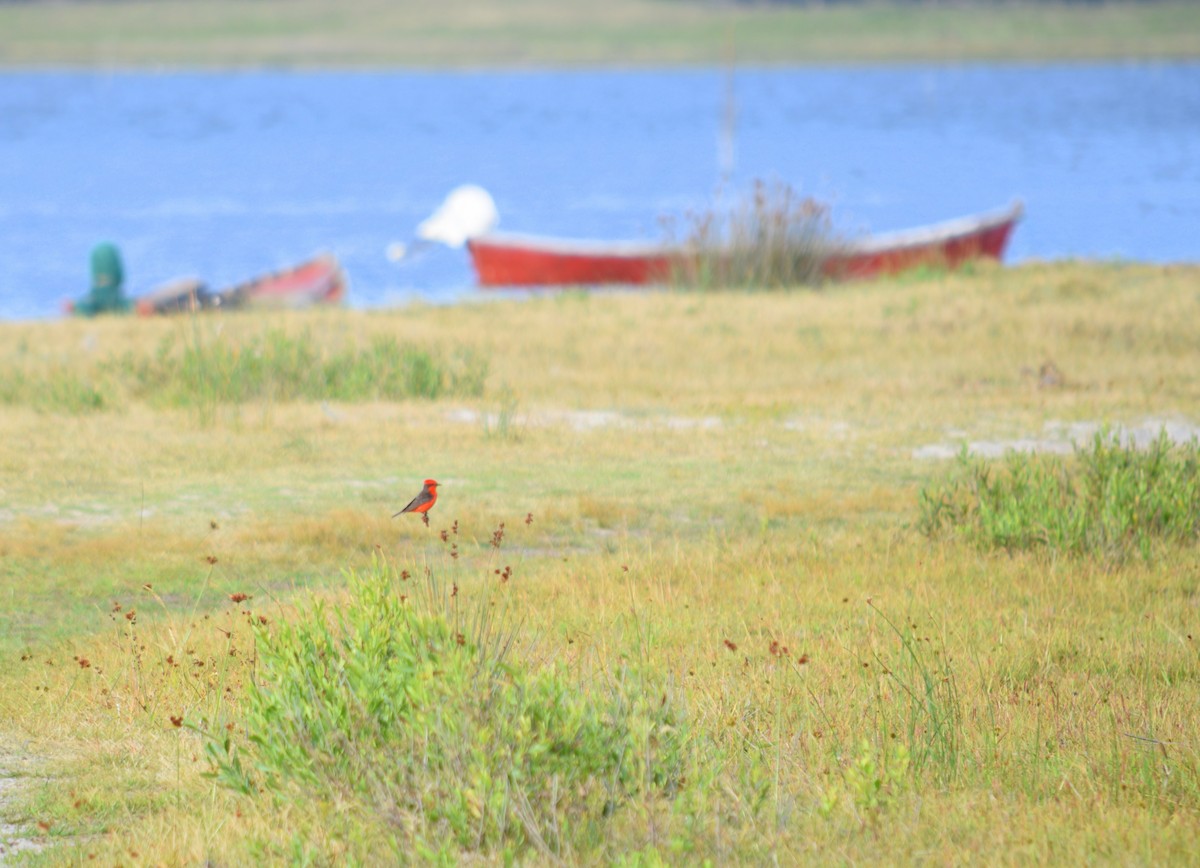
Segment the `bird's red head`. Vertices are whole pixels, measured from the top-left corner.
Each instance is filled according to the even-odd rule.
[[[424,486],[431,489],[437,489],[438,485],[437,481],[432,479],[425,479],[424,482]]]

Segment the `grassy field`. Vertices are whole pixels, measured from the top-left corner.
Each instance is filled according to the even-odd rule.
[[[572,0],[517,0],[431,4],[417,0],[205,0],[112,0],[108,2],[0,3],[0,64],[7,66],[170,67],[186,66],[429,67],[698,64],[726,63],[778,64],[1004,60],[1072,60],[1128,58],[1194,58],[1200,55],[1200,7],[1187,1],[1086,3],[856,3],[802,6],[689,2],[682,0],[614,0],[601,4]]]
[[[439,308],[0,324],[0,781],[0,816],[34,863],[167,864],[485,859],[629,864],[847,861],[1186,863],[1200,833],[1200,554],[1193,544],[1164,541],[1124,559],[988,548],[958,537],[920,534],[920,494],[953,472],[934,449],[1052,437],[1064,425],[1103,422],[1143,428],[1200,421],[1197,268],[1036,263],[793,293],[577,294]],[[283,362],[255,375],[268,347],[368,374],[386,369],[388,341],[418,354],[438,392],[308,394]],[[391,518],[429,476],[443,483],[429,528],[412,516]],[[213,379],[190,377],[184,358],[220,363]]]

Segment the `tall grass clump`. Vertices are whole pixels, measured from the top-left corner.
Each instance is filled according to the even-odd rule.
[[[16,364],[0,367],[0,405],[25,406],[41,411],[74,414],[118,408],[131,397],[158,406],[197,408],[208,414],[221,405],[260,401],[330,400],[347,402],[482,396],[490,367],[485,356],[466,346],[446,350],[406,345],[392,335],[378,335],[363,345],[331,347],[306,330],[295,336],[279,328],[244,338],[217,331],[207,335],[197,325],[184,341],[174,335],[164,338],[151,353],[130,350],[89,363],[44,365],[22,356]]]
[[[140,397],[178,406],[242,402],[259,399],[351,401],[455,396],[476,397],[482,394],[487,374],[487,360],[465,348],[446,354],[401,344],[393,335],[376,336],[367,346],[331,350],[321,347],[308,330],[295,336],[274,329],[259,337],[252,336],[240,341],[220,334],[206,338],[198,332],[180,348],[173,340],[164,340],[151,358],[136,358],[128,354],[111,367],[132,380],[133,391]]]
[[[468,602],[456,584],[447,590],[430,571],[423,585],[378,563],[363,574],[349,574],[350,598],[336,607],[316,604],[290,622],[259,631],[258,676],[244,701],[242,722],[249,741],[237,747],[227,737],[208,744],[216,775],[227,785],[249,795],[299,803],[336,801],[350,808],[352,821],[384,830],[402,852],[444,852],[449,841],[460,852],[520,854],[523,850],[562,856],[601,841],[604,823],[628,800],[670,791],[682,753],[682,729],[670,702],[634,678],[617,677],[605,688],[591,689],[574,682],[561,665],[538,665],[521,655],[528,650],[516,627],[505,623],[497,588]]]
[[[675,265],[671,282],[682,288],[713,288],[774,289],[816,284],[821,280],[824,260],[837,250],[839,245],[832,228],[827,206],[809,197],[802,197],[788,185],[780,182],[768,184],[760,180],[755,182],[752,192],[733,204],[727,212],[713,211],[692,215],[682,245],[686,253]]]
[[[8,339],[0,356],[0,405],[29,407],[37,411],[75,415],[108,409],[113,403],[111,384],[93,370],[72,363],[66,358],[31,342],[27,337],[14,340]]]
[[[1173,444],[1164,431],[1143,450],[1111,430],[1098,432],[1087,447],[1077,447],[1071,460],[1012,452],[1001,462],[973,460],[963,451],[950,478],[921,490],[919,528],[929,536],[947,532],[959,534],[981,547],[1014,550],[1042,549],[1119,561],[1135,551],[1149,558],[1154,541],[1192,543],[1200,533],[1200,443]]]
[[[921,638],[914,633],[916,625],[907,620],[898,624],[869,602],[899,640],[900,648],[892,663],[876,656],[879,672],[895,687],[885,715],[889,728],[894,727],[904,734],[905,759],[911,758],[914,771],[931,773],[943,785],[954,783],[960,771],[962,748],[962,711],[957,679],[946,654],[921,647]]]

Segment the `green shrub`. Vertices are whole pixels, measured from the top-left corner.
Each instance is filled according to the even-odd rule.
[[[919,528],[929,536],[947,532],[960,534],[982,547],[1018,550],[1039,548],[1118,560],[1135,551],[1148,558],[1153,541],[1193,542],[1200,531],[1200,444],[1174,445],[1164,432],[1144,450],[1123,441],[1116,433],[1107,430],[1097,433],[1088,448],[1077,448],[1072,460],[1012,452],[1001,462],[973,460],[963,451],[949,480],[921,490]]]
[[[227,739],[208,743],[215,774],[228,785],[249,794],[262,792],[283,799],[337,799],[354,806],[362,822],[387,824],[404,845],[438,849],[449,838],[462,850],[566,852],[581,842],[595,844],[608,817],[631,797],[665,791],[674,785],[684,743],[674,710],[660,691],[651,692],[627,673],[602,690],[582,688],[559,666],[533,666],[516,658],[517,632],[498,626],[491,594],[467,605],[456,587],[449,595],[431,579],[428,591],[411,596],[413,587],[379,566],[365,575],[350,575],[351,601],[333,610],[317,604],[293,622],[258,634],[259,676],[245,703],[243,725],[250,741],[239,748]]]

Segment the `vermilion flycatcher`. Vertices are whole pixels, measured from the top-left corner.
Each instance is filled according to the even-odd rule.
[[[393,518],[405,513],[411,512],[425,514],[433,507],[437,500],[437,489],[438,483],[432,479],[425,479],[422,491],[405,507],[393,516]]]

